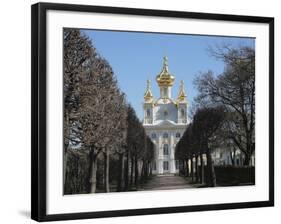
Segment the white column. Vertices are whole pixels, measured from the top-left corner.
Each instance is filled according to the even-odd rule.
[[[170,167],[170,173],[175,173],[176,169],[175,171],[175,167],[174,152],[174,137],[173,133],[169,133],[170,137],[170,156],[169,154],[170,159],[169,164],[170,162],[169,167],[170,165],[169,169]]]
[[[159,160],[158,161],[158,174],[163,174],[163,160],[161,159]]]
[[[161,86],[160,89],[160,97],[163,98],[171,98],[171,87],[169,86]]]
[[[158,164],[157,163],[158,167],[158,174],[163,174],[163,152],[161,148],[160,147],[162,143],[162,137],[163,136],[159,135],[159,138],[157,146],[158,152],[157,158]]]

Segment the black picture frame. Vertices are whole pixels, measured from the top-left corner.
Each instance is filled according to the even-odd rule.
[[[108,7],[83,5],[44,3],[32,4],[32,13],[31,22],[32,28],[31,32],[32,40],[31,57],[32,61],[31,70],[31,93],[32,97],[31,114],[32,139],[31,170],[32,177],[31,188],[31,193],[32,197],[31,204],[31,218],[38,221],[49,221],[108,217],[171,213],[199,211],[246,208],[274,206],[274,18],[234,15],[172,11],[131,8]],[[50,215],[46,214],[46,146],[47,142],[46,133],[47,124],[46,85],[46,40],[47,36],[46,29],[46,14],[48,10],[57,10],[81,12],[86,12],[88,13],[95,12],[117,14],[134,15],[176,18],[185,18],[223,21],[246,22],[269,24],[269,114],[269,190],[269,200],[265,201],[246,202],[238,203],[212,204],[204,205],[149,208],[145,208],[125,210],[104,211],[61,214],[54,214]]]

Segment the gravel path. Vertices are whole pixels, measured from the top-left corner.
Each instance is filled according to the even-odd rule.
[[[183,177],[171,175],[162,175],[160,176],[155,176],[148,182],[143,186],[141,190],[158,190],[175,189],[190,188],[192,187]]]

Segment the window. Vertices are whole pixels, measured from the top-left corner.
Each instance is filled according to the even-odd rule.
[[[163,169],[165,170],[169,170],[169,162],[168,161],[164,161],[163,164]]]
[[[185,110],[183,109],[181,109],[180,112],[182,118],[186,117],[185,116]]]
[[[156,137],[156,133],[152,133],[151,136],[152,139],[155,139]]]
[[[180,138],[181,136],[181,134],[180,133],[176,133],[176,138]]]
[[[168,133],[164,133],[163,136],[163,138],[168,138]]]
[[[164,117],[166,117],[168,115],[168,111],[166,109],[164,112]]]
[[[150,109],[147,109],[146,112],[146,116],[149,117],[150,117],[151,114]]]
[[[163,149],[163,153],[164,155],[168,155],[169,153],[168,144],[164,144]]]

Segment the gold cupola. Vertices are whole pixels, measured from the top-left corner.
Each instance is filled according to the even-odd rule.
[[[145,101],[148,102],[152,101],[153,99],[153,95],[151,89],[151,84],[150,80],[147,80],[147,86],[144,96]]]
[[[180,88],[177,100],[179,102],[186,102],[186,94],[184,88],[184,83],[182,79],[180,83]]]
[[[169,87],[173,85],[175,78],[169,71],[168,66],[168,58],[165,56],[163,59],[163,67],[161,71],[157,76],[156,78],[157,82],[160,87],[163,86]]]

